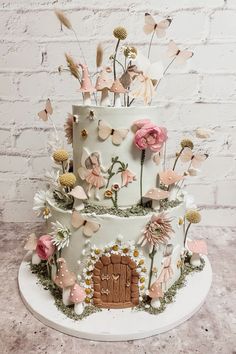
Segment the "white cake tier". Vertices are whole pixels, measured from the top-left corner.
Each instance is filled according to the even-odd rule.
[[[83,226],[78,229],[73,228],[71,222],[72,212],[62,210],[52,205],[51,210],[52,216],[51,221],[58,221],[64,226],[70,229],[72,233],[68,247],[64,247],[62,251],[62,257],[66,259],[69,269],[73,271],[78,275],[84,279],[85,269],[90,264],[89,270],[93,271],[93,266],[105,252],[109,256],[107,250],[112,248],[112,245],[118,245],[119,250],[114,249],[111,254],[127,255],[138,264],[142,258],[142,273],[140,278],[147,278],[140,284],[144,292],[148,287],[148,280],[151,262],[149,254],[150,250],[148,246],[142,247],[136,243],[142,237],[142,232],[154,213],[150,213],[144,216],[138,216],[120,217],[112,215],[99,215],[84,213],[82,215],[85,220],[100,223],[100,229],[90,237],[86,237],[83,232]],[[173,245],[173,251],[171,255],[171,268],[173,273],[165,285],[166,290],[180,277],[180,256],[184,249],[184,234],[183,225],[179,225],[185,213],[185,204],[181,203],[178,207],[170,208],[165,212],[167,217],[171,219],[171,225],[174,231],[169,239],[166,243]],[[163,270],[164,252],[166,245],[161,245],[155,255],[153,265],[154,271],[152,279],[152,284]]]
[[[96,152],[100,154],[100,161],[99,172],[102,176],[107,177],[107,171],[112,163],[111,159],[117,156],[120,161],[128,165],[128,169],[136,175],[136,180],[121,189],[118,195],[118,203],[120,207],[127,207],[136,204],[140,201],[140,181],[141,159],[141,151],[134,145],[134,130],[132,126],[134,121],[142,119],[149,119],[158,125],[158,111],[156,107],[121,107],[73,106],[73,115],[77,117],[78,123],[74,123],[73,134],[73,150],[74,172],[78,179],[79,184],[88,192],[89,186],[85,179],[82,181],[78,174],[78,168],[82,166],[82,172],[85,165],[85,161],[89,154]],[[156,187],[158,167],[153,160],[153,153],[147,148],[144,165],[143,174],[143,191],[144,195],[151,187]],[[91,203],[107,206],[111,206],[111,200],[103,197],[106,189],[106,185],[97,191],[92,187],[89,198]],[[120,145],[115,145],[112,140],[116,131],[122,129],[129,129],[128,134],[122,141]],[[98,135],[99,131],[98,127],[100,119],[111,127],[106,127],[109,137],[103,141]],[[122,180],[120,172],[111,178],[108,188],[111,188],[111,184],[117,183],[121,186]],[[114,167],[114,173],[121,166],[118,162]],[[96,177],[92,176],[93,181],[99,180]]]

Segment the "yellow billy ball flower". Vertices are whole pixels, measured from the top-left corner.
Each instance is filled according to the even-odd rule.
[[[58,150],[56,150],[53,154],[53,159],[57,162],[64,162],[68,160],[69,156],[68,152],[66,150],[62,149]]]
[[[191,149],[192,150],[194,146],[193,142],[189,139],[183,139],[181,142],[181,147],[183,148],[187,147]]]
[[[70,187],[71,189],[74,185],[76,181],[76,178],[74,174],[72,173],[66,173],[59,176],[59,181],[61,185],[65,187]]]
[[[127,36],[127,32],[125,28],[120,26],[118,27],[116,27],[113,31],[113,33],[114,37],[120,40],[125,40]]]
[[[186,218],[189,223],[193,223],[196,224],[200,222],[201,220],[201,216],[199,212],[200,211],[194,210],[188,210],[185,215]]]

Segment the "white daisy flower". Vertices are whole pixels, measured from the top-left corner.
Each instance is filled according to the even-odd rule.
[[[44,219],[47,219],[52,216],[51,215],[50,209],[48,203],[49,194],[48,191],[40,190],[39,191],[35,193],[34,199],[33,203],[34,201],[33,209],[36,214],[38,217],[43,216]]]
[[[47,171],[45,175],[46,182],[48,183],[50,187],[56,187],[58,186],[58,182],[60,170],[58,169],[52,169],[51,171]]]
[[[52,224],[51,222],[53,230],[51,233],[53,239],[52,241],[54,245],[56,245],[58,250],[59,250],[65,247],[68,247],[71,234],[71,231],[60,223],[59,221],[56,221],[56,223],[52,222]]]

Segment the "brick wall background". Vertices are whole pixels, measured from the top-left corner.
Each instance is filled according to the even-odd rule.
[[[152,58],[163,51],[171,38],[178,43],[193,50],[195,55],[185,68],[173,67],[162,83],[154,103],[158,105],[160,115],[171,132],[171,147],[175,148],[179,139],[183,136],[190,136],[196,127],[209,127],[215,132],[206,146],[211,156],[204,165],[200,176],[190,180],[188,189],[195,194],[198,205],[203,209],[203,226],[236,226],[236,96],[236,0],[151,0],[147,2],[125,0],[113,1],[103,0],[58,1],[40,0],[32,1],[20,0],[4,1],[0,0],[0,139],[1,143],[0,158],[0,202],[1,220],[6,221],[32,221],[36,219],[32,211],[32,201],[34,192],[42,186],[45,170],[52,164],[46,150],[47,140],[52,127],[38,120],[37,113],[43,106],[46,98],[50,96],[54,107],[54,119],[61,127],[72,104],[79,103],[76,83],[68,74],[58,75],[57,69],[59,65],[64,64],[64,51],[79,57],[79,49],[72,33],[67,31],[61,32],[59,24],[53,12],[55,7],[65,10],[80,37],[82,46],[90,64],[94,66],[94,56],[96,44],[102,40],[105,47],[113,48],[111,33],[115,25],[123,24],[128,29],[130,42],[146,50],[148,40],[142,31],[144,12],[150,12],[157,17],[171,16],[174,20],[165,38],[155,42],[152,53]]]

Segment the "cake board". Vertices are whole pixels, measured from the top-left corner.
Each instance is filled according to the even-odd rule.
[[[195,272],[187,276],[186,281],[186,285],[177,292],[174,303],[168,304],[164,312],[157,315],[152,315],[144,311],[137,311],[133,309],[110,310],[104,309],[85,318],[81,321],[76,321],[69,318],[59,311],[55,305],[54,300],[49,291],[45,290],[38,282],[37,276],[31,272],[29,265],[29,255],[25,255],[19,269],[18,280],[20,294],[25,305],[36,318],[46,325],[59,331],[69,335],[85,339],[101,341],[119,341],[141,339],[162,333],[170,330],[187,320],[197,312],[203,304],[211,287],[212,277],[212,272],[211,265],[208,258],[204,256],[205,264],[204,269],[200,272]]]

